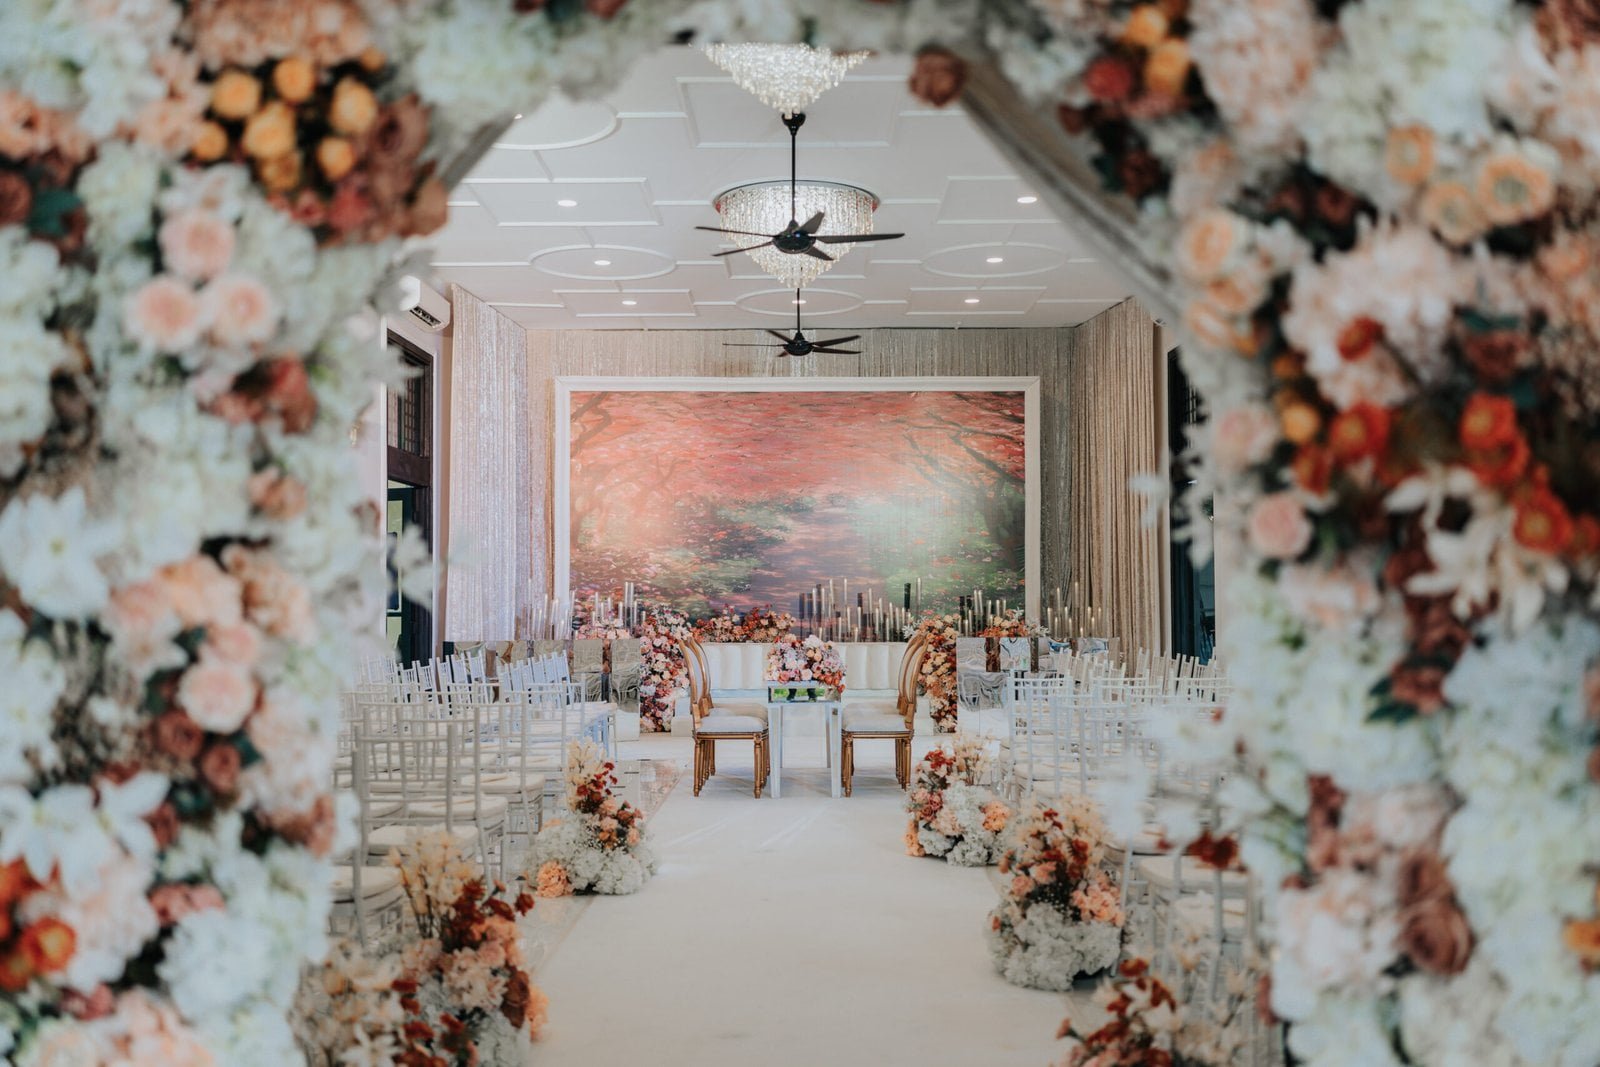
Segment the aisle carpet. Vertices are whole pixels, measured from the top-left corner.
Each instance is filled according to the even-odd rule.
[[[751,797],[750,756],[731,743],[719,757],[719,773],[696,799],[687,773],[651,823],[663,864],[657,877],[637,896],[584,901],[570,931],[546,948],[535,977],[550,998],[550,1023],[534,1050],[534,1063],[553,1065],[855,1065],[1024,1065],[1042,1067],[1066,1052],[1053,1036],[1070,1003],[1086,1011],[1088,998],[1015,989],[991,969],[983,930],[996,893],[987,872],[906,857],[901,839],[906,822],[886,743],[863,751],[855,797],[831,800],[817,753],[797,738],[787,762],[814,768],[786,769],[782,799]],[[688,739],[655,737],[624,747],[623,758],[690,758]]]

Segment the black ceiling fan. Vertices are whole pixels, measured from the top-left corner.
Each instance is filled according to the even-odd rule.
[[[858,340],[862,335],[853,335],[817,341],[808,340],[801,330],[800,291],[796,289],[796,330],[792,338],[771,328],[765,332],[780,340],[780,344],[725,343],[725,347],[779,348],[782,355],[801,357],[816,353],[823,354],[860,354],[859,350],[851,350],[832,347]]]
[[[725,234],[764,238],[761,243],[714,253],[718,258],[771,246],[786,254],[805,255],[831,262],[836,259],[816,245],[847,244],[903,238],[904,233],[843,235],[817,235],[826,214],[819,211],[803,224],[798,220],[797,167],[797,135],[806,118],[804,112],[785,116],[783,120],[791,135],[791,221],[781,232],[773,235],[699,225],[697,229]]]

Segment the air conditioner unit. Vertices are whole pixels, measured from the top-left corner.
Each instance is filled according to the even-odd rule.
[[[401,308],[424,328],[432,332],[440,332],[448,326],[451,316],[451,306],[447,298],[417,277],[405,274],[401,280],[402,295]]]

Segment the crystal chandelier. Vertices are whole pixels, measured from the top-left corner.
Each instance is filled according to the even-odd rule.
[[[849,70],[867,58],[868,52],[835,53],[828,49],[816,49],[804,44],[719,43],[706,46],[705,53],[711,61],[730,75],[738,86],[754,95],[765,105],[776,108],[785,116],[801,112],[825,92],[839,84]]]
[[[765,182],[741,186],[725,191],[713,201],[727,229],[773,234],[783,231],[792,220],[805,221],[820,211],[825,215],[818,236],[841,234],[864,235],[872,233],[873,214],[880,201],[870,192],[853,186],[823,182]],[[830,261],[806,255],[785,253],[772,246],[754,248],[762,239],[751,237],[729,238],[738,246],[751,248],[748,254],[762,270],[784,282],[788,289],[804,288],[833,265]],[[825,245],[826,253],[839,259],[851,250],[853,243]]]

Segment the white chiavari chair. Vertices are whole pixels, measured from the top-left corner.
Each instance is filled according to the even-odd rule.
[[[329,920],[333,932],[344,933],[348,922],[358,943],[365,949],[374,938],[370,934],[398,928],[405,903],[404,888],[398,870],[386,862],[372,863],[371,834],[376,824],[367,774],[367,747],[356,743],[358,732],[351,742],[353,786],[357,801],[357,843],[347,862],[334,866],[332,885],[332,907]],[[387,801],[383,801],[384,810],[393,811]]]

